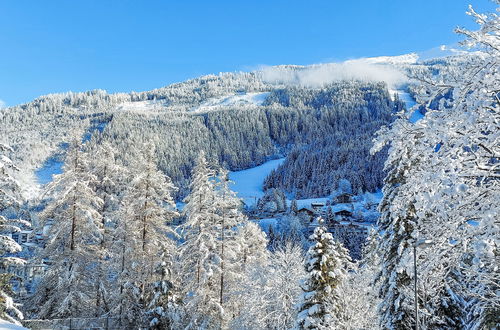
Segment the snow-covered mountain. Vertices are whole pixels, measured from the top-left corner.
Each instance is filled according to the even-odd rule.
[[[150,91],[112,94],[99,90],[83,93],[68,93],[43,96],[27,104],[0,110],[2,141],[14,147],[23,169],[20,179],[31,190],[36,179],[32,174],[54,155],[62,152],[60,145],[67,142],[74,134],[82,136],[97,122],[106,127],[103,132],[92,131],[96,138],[109,141],[121,150],[129,150],[129,144],[136,145],[151,139],[159,141],[160,167],[173,178],[177,185],[185,188],[196,152],[208,145],[212,146],[208,155],[212,162],[237,170],[248,168],[275,157],[282,157],[293,153],[294,157],[285,162],[284,167],[305,162],[312,149],[316,155],[312,169],[314,174],[307,180],[309,187],[298,181],[291,183],[286,176],[301,177],[291,168],[281,169],[280,179],[268,180],[268,187],[279,187],[291,193],[306,197],[328,193],[331,185],[343,175],[350,177],[357,188],[372,190],[380,185],[382,176],[381,164],[383,159],[370,160],[367,152],[371,134],[390,121],[391,113],[405,105],[392,97],[397,92],[409,107],[411,103],[411,81],[406,77],[417,74],[432,74],[465,61],[464,56],[420,62],[414,53],[400,56],[386,56],[307,66],[287,65],[267,67],[251,72],[227,73],[205,76]],[[372,183],[346,173],[321,178],[322,171],[313,170],[322,162],[337,163],[336,158],[349,158],[346,168],[351,168],[350,162],[367,163]],[[318,154],[318,149],[325,149],[326,144],[347,146],[363,159],[352,158],[352,151],[347,154]],[[338,125],[347,119],[347,125]],[[319,136],[315,129],[323,132]]]

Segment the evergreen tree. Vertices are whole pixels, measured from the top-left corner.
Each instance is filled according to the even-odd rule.
[[[183,287],[185,291],[185,304],[187,318],[185,322],[187,328],[206,328],[210,329],[221,328],[223,311],[220,301],[220,281],[221,271],[219,243],[215,231],[218,216],[216,205],[216,195],[214,177],[214,172],[208,168],[204,153],[201,153],[193,170],[191,192],[186,199],[186,204],[183,210],[186,218],[183,231],[185,241],[181,247],[181,260],[184,277]]]
[[[302,288],[304,292],[299,305],[296,326],[301,329],[334,329],[338,327],[345,311],[340,303],[341,293],[339,289],[342,283],[346,280],[348,268],[351,263],[348,251],[339,243],[334,241],[331,234],[327,232],[325,227],[319,225],[310,238],[313,243],[307,253],[306,269],[307,277]],[[323,219],[319,219],[320,225]]]
[[[99,261],[97,261],[96,298],[96,305],[95,316],[98,317],[106,314],[110,311],[111,307],[113,284],[110,280],[110,269],[113,258],[111,246],[118,220],[120,204],[125,188],[127,172],[125,168],[118,164],[115,152],[109,144],[105,143],[90,147],[89,153],[95,155],[90,159],[88,171],[93,174],[97,179],[90,183],[97,196],[101,198],[103,202],[100,211],[102,223],[102,236],[99,245]]]

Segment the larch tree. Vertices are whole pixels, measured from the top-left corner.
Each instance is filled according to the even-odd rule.
[[[83,152],[81,143],[75,139],[70,144],[65,161],[62,174],[55,176],[54,181],[47,187],[47,193],[50,197],[48,204],[40,216],[45,220],[44,224],[50,227],[41,256],[49,265],[36,289],[35,294],[29,299],[29,305],[39,318],[60,318],[89,316],[95,305],[95,280],[93,270],[98,259],[98,247],[102,239],[102,216],[99,211],[102,207],[103,201],[98,197],[90,185],[97,179],[94,175],[88,172],[88,156]]]
[[[89,152],[94,153],[90,161],[88,171],[93,174],[97,179],[90,183],[97,196],[101,198],[103,203],[99,211],[101,215],[102,236],[98,247],[99,259],[97,266],[96,292],[96,301],[95,316],[98,317],[107,314],[111,308],[111,296],[112,284],[110,277],[111,262],[113,258],[111,246],[115,235],[114,231],[117,225],[121,200],[125,189],[127,174],[125,167],[119,164],[114,149],[107,143],[95,145]]]
[[[163,264],[171,266],[176,254],[176,233],[169,225],[178,214],[172,195],[176,189],[169,178],[159,171],[156,164],[155,149],[152,144],[144,144],[143,153],[133,165],[131,172],[134,176],[122,202],[122,215],[119,221],[116,232],[117,237],[115,247],[117,251],[116,259],[120,286],[118,294],[115,298],[115,308],[120,318],[135,326],[142,325],[145,321],[144,317],[151,299],[154,294],[154,283],[162,277],[155,269]]]

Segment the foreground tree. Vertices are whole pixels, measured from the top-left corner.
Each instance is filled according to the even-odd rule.
[[[481,27],[478,31],[457,30],[468,38],[464,44],[481,52],[464,56],[469,61],[455,71],[445,70],[434,80],[428,76],[417,77],[423,83],[415,90],[418,103],[426,112],[425,117],[412,125],[404,115],[390,127],[380,131],[375,146],[375,151],[390,143],[389,156],[385,166],[389,171],[384,187],[384,199],[380,207],[381,213],[380,224],[384,234],[380,248],[383,266],[381,273],[382,314],[381,326],[385,328],[407,328],[413,326],[417,321],[409,310],[417,303],[423,316],[420,321],[427,327],[456,328],[489,328],[498,322],[500,303],[498,294],[499,272],[499,252],[497,238],[500,232],[498,220],[500,195],[500,168],[497,163],[500,156],[500,101],[498,91],[500,83],[500,20],[497,14],[478,14],[471,8],[469,13]],[[413,298],[416,292],[409,285],[413,279],[413,247],[421,239],[433,239],[429,253],[420,253],[423,247],[416,250],[418,273],[417,301]]]
[[[153,145],[145,144],[143,154],[133,165],[132,173],[135,175],[123,199],[122,213],[116,232],[117,237],[113,248],[117,253],[116,258],[119,280],[119,289],[115,299],[114,307],[120,318],[127,321],[131,326],[139,326],[145,322],[144,317],[151,299],[155,295],[154,290],[155,283],[163,277],[162,272],[157,271],[158,267],[165,266],[171,266],[176,255],[175,233],[169,225],[177,214],[176,208],[171,194],[176,190],[170,179],[158,170],[154,154],[155,150]]]
[[[49,266],[35,292],[27,304],[38,318],[60,318],[90,316],[91,310],[95,304],[94,285],[95,281],[93,269],[98,258],[98,246],[102,239],[102,216],[99,211],[102,207],[102,201],[90,187],[90,183],[96,180],[95,176],[88,172],[88,155],[83,153],[81,143],[75,140],[71,144],[68,150],[63,174],[56,176],[53,182],[48,186],[47,193],[50,197],[49,203],[41,215],[45,222],[50,228],[41,257],[48,262]]]
[[[19,206],[22,198],[19,185],[11,173],[18,169],[6,155],[14,151],[9,147],[0,143],[0,257],[0,267],[3,271],[0,275],[0,319],[5,319],[19,325],[19,320],[23,319],[23,315],[19,310],[11,297],[12,289],[9,282],[12,276],[8,271],[17,266],[22,266],[26,261],[12,255],[22,250],[21,246],[11,238],[11,234],[20,231],[20,226],[30,226],[27,221],[8,219],[1,215],[5,211]]]
[[[326,231],[326,228],[320,225],[310,237],[313,243],[307,254],[306,269],[307,277],[303,285],[304,294],[299,305],[299,311],[296,324],[299,329],[334,329],[339,326],[344,313],[340,298],[340,286],[347,277],[347,270],[351,263],[348,251],[339,243],[334,241],[331,234]],[[319,220],[321,225],[323,220]]]
[[[102,205],[99,211],[101,215],[101,223],[102,233],[101,240],[97,248],[99,257],[96,268],[95,299],[96,303],[95,310],[95,316],[99,317],[106,314],[111,310],[113,283],[111,274],[113,255],[111,247],[113,239],[116,235],[114,232],[117,226],[119,214],[120,204],[126,189],[127,170],[123,166],[119,164],[114,150],[108,143],[91,145],[88,152],[93,155],[89,162],[89,166],[88,171],[95,176],[96,180],[90,182],[90,185],[98,197],[102,199]]]

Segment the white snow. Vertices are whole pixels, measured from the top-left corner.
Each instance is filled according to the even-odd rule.
[[[406,90],[398,89],[392,90],[394,89],[390,90],[389,89],[389,93],[392,99],[393,99],[394,94],[397,93],[399,98],[406,104],[406,109],[410,109],[416,105],[416,101],[415,100]],[[409,121],[412,123],[414,123],[424,117],[424,116],[418,109],[414,109],[410,116]]]
[[[264,179],[268,176],[271,171],[279,166],[286,159],[282,158],[280,159],[272,160],[258,166],[248,169],[240,171],[230,172],[229,175],[230,180],[234,182],[230,184],[230,189],[236,192],[238,197],[242,199],[248,206],[255,204],[258,198],[260,198],[264,195],[263,186]]]
[[[212,98],[204,102],[200,105],[191,109],[191,111],[200,112],[204,112],[222,108],[223,107],[228,107],[245,105],[250,106],[261,106],[268,96],[270,92],[263,92],[259,93],[241,93],[233,95],[225,96],[217,98]]]
[[[38,183],[42,185],[46,184],[52,181],[53,177],[53,175],[61,174],[62,172],[62,168],[64,164],[64,162],[59,160],[56,158],[50,158],[44,163],[43,167],[40,168],[35,171],[35,174],[37,178]]]
[[[2,319],[0,319],[0,330],[28,330],[27,328],[14,324]]]
[[[143,101],[125,102],[118,105],[116,109],[119,111],[124,111],[137,113],[144,114],[148,114],[155,113],[159,112],[167,107],[167,102],[164,100],[146,100],[148,101]]]
[[[358,61],[364,61],[365,63],[374,64],[416,64],[419,58],[419,55],[415,53],[406,54],[395,56],[384,56],[374,57],[362,58],[354,60],[349,60],[345,62],[347,63]]]

